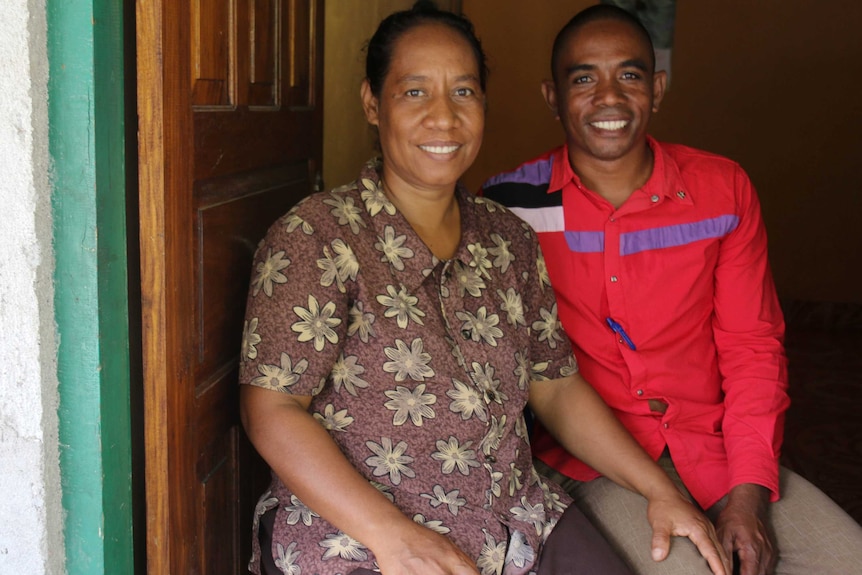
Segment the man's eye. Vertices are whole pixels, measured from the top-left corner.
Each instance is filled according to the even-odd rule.
[[[584,84],[589,82],[591,77],[587,76],[576,76],[578,77],[574,77],[572,83],[575,84]]]
[[[407,90],[405,93],[406,96],[411,97],[418,97],[422,95],[422,91],[418,89],[410,89],[412,90]]]
[[[459,88],[455,90],[455,95],[461,97],[468,97],[474,94],[474,90],[473,89],[464,87],[465,88]]]
[[[638,73],[632,72],[627,72],[623,73],[622,78],[628,80],[635,80],[640,79],[640,75]]]

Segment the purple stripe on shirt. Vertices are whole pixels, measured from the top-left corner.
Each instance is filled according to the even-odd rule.
[[[650,250],[680,246],[696,242],[704,239],[721,237],[733,231],[737,227],[739,220],[736,215],[723,215],[717,217],[691,223],[681,224],[626,233],[622,234],[620,240],[620,254],[624,256]]]
[[[584,231],[580,232],[566,231],[565,236],[569,249],[574,252],[579,253],[601,253],[604,249],[604,233],[599,231]]]
[[[487,180],[483,187],[487,187],[502,183],[524,183],[534,185],[547,185],[550,181],[553,162],[553,156],[543,160],[523,165],[513,171],[499,174]]]

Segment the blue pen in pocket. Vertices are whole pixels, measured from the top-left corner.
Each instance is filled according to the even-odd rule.
[[[614,332],[618,334],[625,344],[632,350],[636,350],[636,346],[620,324],[610,317],[606,317],[606,321],[609,326]]]

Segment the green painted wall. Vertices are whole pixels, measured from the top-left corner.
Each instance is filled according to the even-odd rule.
[[[58,368],[60,384],[60,459],[65,517],[64,527],[68,575],[133,573],[129,349],[125,207],[123,53],[123,15],[121,2],[106,0],[47,0],[49,64],[49,133],[52,168],[55,257],[55,309],[59,335]]]

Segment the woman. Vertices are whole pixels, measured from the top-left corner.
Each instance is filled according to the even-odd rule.
[[[661,518],[685,516],[687,526],[701,519],[627,435],[580,377],[565,334],[561,331],[537,242],[529,228],[498,205],[474,197],[455,184],[479,151],[484,123],[485,57],[468,21],[451,14],[419,7],[387,17],[371,40],[361,96],[365,114],[379,134],[382,162],[369,164],[353,184],[305,199],[272,227],[258,249],[248,304],[241,367],[242,415],[248,436],[273,470],[273,483],[257,507],[253,573],[362,574],[378,569],[385,575],[535,573],[541,552],[543,572],[553,572],[552,543],[544,544],[569,503],[562,491],[538,477],[533,468],[522,411],[526,403],[578,453],[627,486],[652,495]],[[552,538],[567,574],[578,571],[564,555],[573,550],[584,573],[628,573],[576,511],[569,513]],[[691,527],[714,548],[708,526]]]

